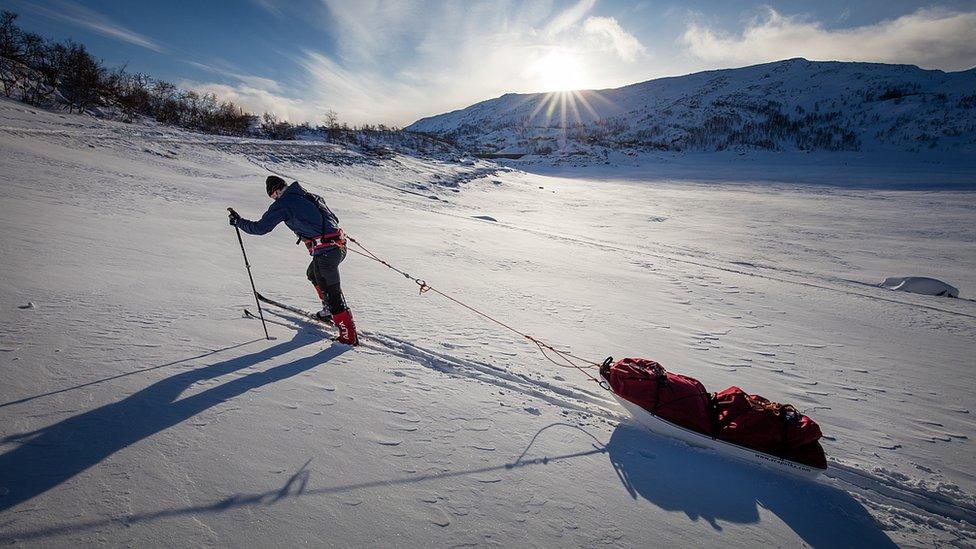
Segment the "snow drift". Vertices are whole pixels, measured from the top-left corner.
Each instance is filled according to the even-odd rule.
[[[955,287],[937,279],[925,277],[888,277],[878,286],[895,291],[899,291],[934,296],[942,296],[955,298],[959,298],[959,290]]]

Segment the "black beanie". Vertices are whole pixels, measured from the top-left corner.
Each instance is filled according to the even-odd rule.
[[[266,191],[269,196],[276,190],[282,187],[286,187],[286,182],[281,178],[275,175],[267,176],[266,183]]]

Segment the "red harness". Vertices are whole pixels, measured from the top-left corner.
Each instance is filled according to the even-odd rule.
[[[344,248],[346,244],[345,236],[343,231],[340,228],[337,232],[326,234],[307,239],[301,239],[306,246],[311,255],[316,251],[335,246]]]

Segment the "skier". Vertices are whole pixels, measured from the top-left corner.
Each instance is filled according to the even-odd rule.
[[[259,221],[251,221],[243,218],[231,208],[229,215],[230,224],[249,234],[260,235],[268,233],[283,221],[307,247],[312,258],[306,273],[322,302],[323,309],[315,314],[323,322],[332,322],[339,330],[338,342],[350,345],[358,345],[358,339],[352,315],[345,302],[340,285],[339,265],[346,256],[345,236],[338,224],[338,218],[329,208],[322,197],[305,191],[297,181],[289,185],[281,178],[273,175],[266,178],[266,192],[274,201]]]

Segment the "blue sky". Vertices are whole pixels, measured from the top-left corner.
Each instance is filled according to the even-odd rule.
[[[931,69],[960,70],[976,67],[976,2],[949,0],[932,4],[897,0],[852,2],[822,0],[818,2],[652,1],[591,0],[547,1],[293,0],[138,0],[0,0],[0,8],[18,12],[21,27],[53,39],[71,38],[84,43],[111,66],[126,64],[131,72],[145,72],[191,89],[214,92],[258,112],[268,110],[295,121],[319,122],[323,113],[333,108],[344,122],[405,125],[421,117],[456,109],[506,93],[614,87],[653,78],[795,57],[916,64]]]

